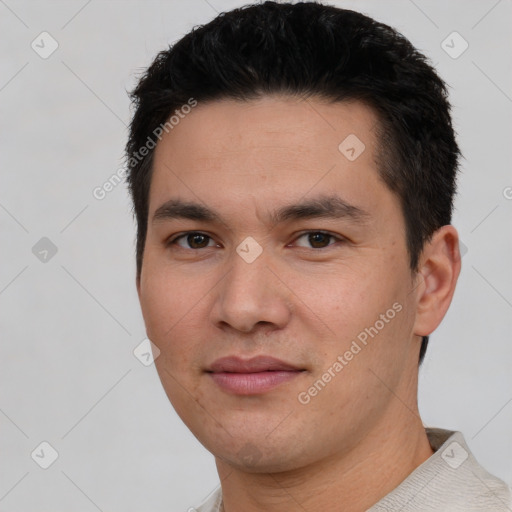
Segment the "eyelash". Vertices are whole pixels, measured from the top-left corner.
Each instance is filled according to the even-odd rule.
[[[337,235],[332,234],[332,233],[320,230],[309,230],[298,235],[295,239],[296,240],[308,235],[317,234],[321,234],[336,240],[339,242],[344,242],[347,240]],[[169,246],[177,245],[177,241],[181,239],[185,238],[191,235],[200,235],[206,237],[211,240],[213,240],[213,238],[205,233],[197,231],[188,231],[177,236],[169,240],[166,245]],[[319,248],[310,247],[309,249],[317,251],[330,247],[335,244],[329,244],[329,245]],[[198,251],[202,249],[206,249],[210,246],[208,246],[197,249],[191,248],[187,248],[186,250]],[[183,247],[179,247],[183,249]]]

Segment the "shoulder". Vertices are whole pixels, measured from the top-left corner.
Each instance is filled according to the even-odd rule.
[[[370,512],[385,512],[398,509],[410,512],[432,512],[441,510],[447,512],[467,512],[510,511],[512,507],[512,491],[503,481],[488,472],[480,465],[471,452],[461,432],[427,427],[426,431],[431,445],[435,453],[408,476],[400,485],[371,508]]]
[[[199,505],[197,507],[189,509],[187,512],[222,512],[221,504],[222,502],[222,496],[221,487],[219,486]]]

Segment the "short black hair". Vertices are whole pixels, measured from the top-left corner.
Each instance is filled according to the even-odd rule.
[[[205,102],[223,99],[246,101],[274,94],[285,94],[303,98],[316,97],[332,102],[358,100],[372,107],[379,120],[377,131],[379,146],[377,161],[380,177],[399,199],[405,220],[407,245],[411,269],[416,271],[424,245],[440,227],[450,223],[460,153],[452,126],[446,85],[423,55],[402,35],[392,28],[360,13],[314,2],[284,3],[268,1],[221,13],[208,24],[196,27],[167,50],[160,52],[140,79],[131,96],[135,108],[126,149],[128,169],[127,178],[137,222],[137,241],[136,252],[137,276],[140,276],[147,229],[149,195],[155,142],[152,138],[177,110],[193,101]],[[425,354],[429,337],[423,337],[420,353],[420,365]]]

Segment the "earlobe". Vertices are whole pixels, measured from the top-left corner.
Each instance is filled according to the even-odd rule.
[[[435,232],[430,242],[426,243],[420,260],[418,275],[419,284],[416,289],[417,293],[417,302],[416,319],[414,327],[414,334],[418,336],[428,336],[437,328],[445,315],[452,300],[461,266],[461,262],[458,233],[452,225],[446,225]]]

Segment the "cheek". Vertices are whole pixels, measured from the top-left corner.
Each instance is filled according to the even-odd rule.
[[[148,337],[160,350],[160,356],[157,361],[157,368],[165,369],[181,379],[185,378],[186,373],[192,371],[195,375],[195,370],[204,350],[205,332],[209,306],[208,295],[214,284],[206,274],[201,275],[175,267],[171,267],[148,258],[146,267],[143,271],[141,279],[140,294],[141,307]],[[172,380],[168,384],[172,387]]]
[[[402,295],[399,284],[391,282],[384,272],[380,275],[372,269],[357,271],[351,271],[313,276],[305,276],[296,281],[294,289],[307,307],[312,311],[319,323],[324,323],[328,334],[339,343],[355,336],[361,331],[375,323],[379,318],[379,314],[385,314]]]
[[[168,311],[175,311],[172,309],[173,301],[173,295],[162,279],[156,279],[155,273],[145,271],[142,275],[140,290],[140,303],[148,337],[155,343],[162,337],[162,333],[169,329],[172,325],[168,316]]]
[[[361,396],[365,390],[377,386],[376,390],[383,391],[378,380],[370,369],[393,383],[407,357],[408,349],[411,345],[411,331],[414,320],[413,309],[411,303],[413,295],[409,293],[407,267],[398,269],[390,267],[391,263],[382,261],[380,265],[368,266],[365,271],[340,273],[329,278],[303,279],[301,295],[307,298],[306,303],[314,311],[315,317],[328,327],[323,343],[316,345],[314,349],[322,361],[314,378],[319,379],[322,373],[333,367],[339,355],[343,357],[342,368],[330,390],[335,394],[326,393],[323,399],[343,400],[341,396]],[[350,407],[354,404],[349,399],[346,407]],[[322,286],[311,286],[312,282]]]
[[[177,285],[181,279],[169,279],[168,275],[156,271],[152,274],[148,271],[141,282],[141,305],[148,338],[159,348],[160,353],[154,362],[164,389],[170,401],[180,416],[186,413],[186,409],[190,406],[190,396],[196,396],[195,372],[190,373],[194,365],[195,352],[198,347],[193,341],[196,334],[191,325],[192,314],[187,293],[190,293],[186,287],[182,289]]]
[[[140,302],[148,336],[161,350],[166,350],[168,343],[180,329],[182,321],[186,319],[187,313],[191,308],[190,304],[192,291],[185,283],[182,284],[179,276],[172,277],[168,272],[158,270],[158,267],[148,262],[147,268],[142,274],[140,290]]]

